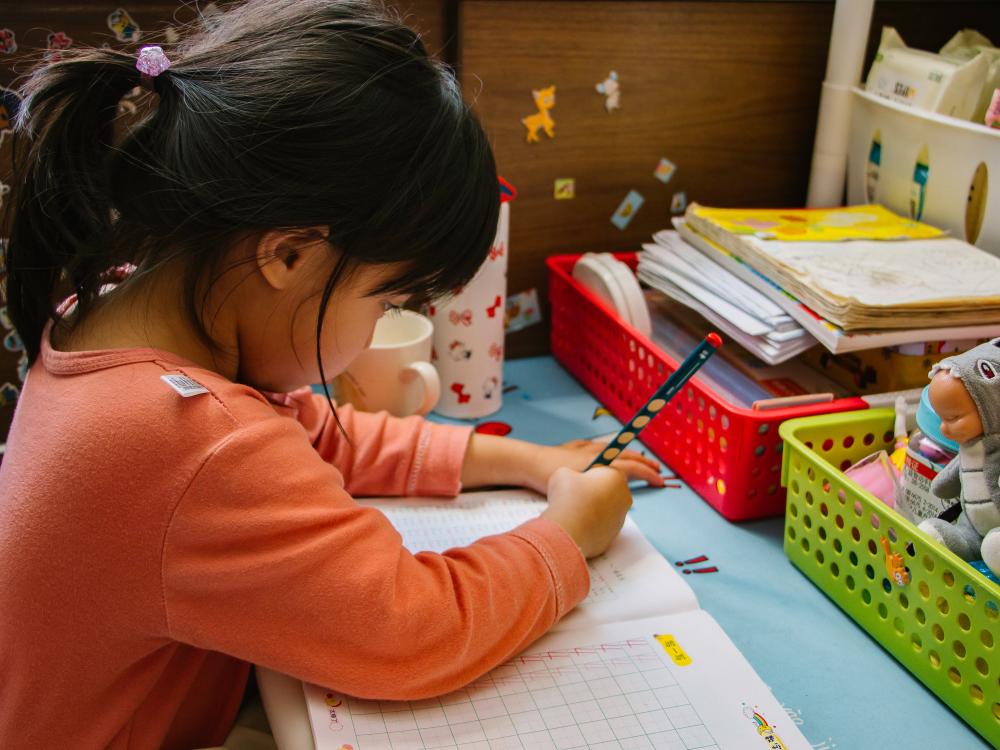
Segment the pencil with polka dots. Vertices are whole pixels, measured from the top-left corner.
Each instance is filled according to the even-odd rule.
[[[609,443],[587,468],[599,465],[609,465],[649,423],[707,360],[722,344],[721,337],[716,333],[712,332],[696,347],[647,402]]]

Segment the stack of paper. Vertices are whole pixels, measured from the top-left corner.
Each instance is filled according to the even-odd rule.
[[[751,230],[767,222],[734,221],[734,215],[745,218],[749,212],[737,209],[710,209],[693,204],[684,215],[689,228],[729,250],[825,318],[847,331],[871,328],[909,328],[947,324],[1000,323],[1000,260],[962,240],[941,236],[938,230],[901,218],[876,205],[839,210],[822,209],[823,217],[813,220],[806,209],[787,213],[791,216],[804,214],[802,233],[787,240],[774,237],[773,228]],[[810,238],[824,236],[813,228],[831,224],[856,239],[836,237],[814,241]],[[886,233],[908,239],[883,239],[882,229],[893,222],[897,220],[899,228]],[[748,228],[745,233],[731,230],[732,225]]]
[[[861,206],[842,209],[797,209],[781,211],[709,209],[694,204],[683,219],[674,219],[674,227],[689,244],[776,303],[830,351],[837,353],[917,342],[959,339],[978,339],[1000,336],[1000,260],[962,241],[943,237],[938,229],[895,216],[879,206]],[[846,240],[852,234],[865,239]]]
[[[817,402],[852,395],[819,371],[796,359],[773,365],[765,363],[740,346],[723,346],[718,356],[711,357],[694,377],[732,406],[750,409],[776,408],[793,403]],[[646,289],[645,293],[652,321],[651,339],[660,351],[679,362],[711,331],[718,328],[692,309],[681,304],[656,289]]]
[[[645,243],[639,257],[638,278],[647,284],[697,312],[762,360],[770,364],[783,362],[814,345],[815,340],[783,310],[770,299],[688,244],[676,231],[664,230],[654,235],[655,243]]]

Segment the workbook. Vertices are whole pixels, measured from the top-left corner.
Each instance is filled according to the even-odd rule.
[[[846,331],[870,329],[908,329],[946,325],[1000,324],[1000,259],[958,238],[941,236],[940,230],[897,216],[879,206],[859,206],[836,209],[802,209],[763,212],[763,217],[745,216],[754,213],[739,209],[715,209],[692,204],[684,214],[687,229],[718,245],[784,289],[822,317]]]
[[[536,643],[466,687],[440,697],[416,701],[360,700],[316,685],[303,685],[316,750],[569,750],[580,747],[596,750],[809,750],[809,744],[756,673],[710,615],[700,609],[693,591],[673,565],[657,553],[630,518],[607,553],[589,562],[592,585],[589,597]],[[360,501],[384,512],[403,537],[404,544],[410,551],[443,551],[468,544],[484,536],[507,531],[543,512],[546,502],[536,494],[524,491],[467,493],[454,500],[393,499]]]
[[[784,310],[831,352],[835,354],[919,342],[953,340],[976,340],[1000,336],[1000,322],[951,324],[942,317],[929,326],[915,325],[908,328],[877,328],[849,331],[825,318],[776,281],[715,241],[688,226],[685,220],[675,216],[673,223],[676,230],[690,245],[768,297]]]

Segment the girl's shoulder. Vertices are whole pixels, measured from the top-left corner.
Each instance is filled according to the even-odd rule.
[[[60,435],[62,440],[89,447],[92,455],[110,449],[145,456],[168,453],[178,459],[204,453],[232,433],[261,421],[279,419],[288,408],[273,403],[266,395],[246,385],[238,384],[211,370],[197,366],[171,354],[153,349],[125,349],[84,352],[46,351],[29,371],[10,438],[15,443],[19,438],[34,442],[44,436]]]

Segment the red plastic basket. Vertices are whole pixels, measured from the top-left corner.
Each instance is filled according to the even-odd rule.
[[[777,515],[784,513],[785,491],[780,484],[782,442],[777,430],[780,423],[793,418],[867,408],[866,402],[858,398],[759,412],[734,406],[702,384],[696,375],[663,412],[642,432],[642,442],[727,519],[735,521]],[[551,345],[553,356],[620,420],[627,421],[676,368],[678,364],[659,350],[650,340],[622,321],[603,301],[575,281],[570,274],[579,254],[548,257],[551,312]],[[637,260],[634,253],[615,254],[635,271]]]

